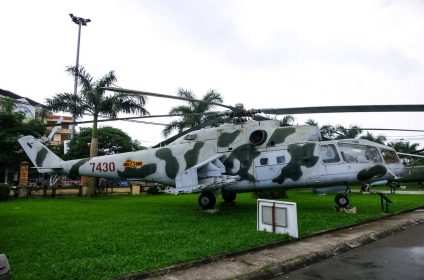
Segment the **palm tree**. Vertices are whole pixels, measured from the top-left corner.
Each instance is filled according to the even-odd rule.
[[[383,135],[374,136],[373,134],[368,131],[366,134],[366,135],[359,137],[362,139],[366,139],[377,143],[384,144],[387,140],[387,138]]]
[[[311,119],[309,119],[304,123],[311,126],[317,126],[317,127],[319,126],[318,122],[317,122],[314,120],[310,118]]]
[[[107,94],[104,88],[111,86],[117,79],[113,70],[96,81],[81,65],[79,68],[73,67],[67,67],[66,71],[78,79],[78,83],[81,88],[80,92],[76,95],[69,93],[61,93],[45,100],[49,108],[54,111],[64,111],[72,113],[76,118],[80,118],[85,114],[89,114],[93,116],[93,121],[90,151],[90,157],[94,157],[98,155],[98,120],[99,116],[104,116],[112,118],[116,118],[119,113],[138,113],[141,115],[149,115],[148,111],[144,108],[146,100],[144,96],[136,94],[118,93]],[[90,182],[89,195],[94,195],[96,181]]]
[[[208,103],[192,101],[188,101],[187,100],[188,104],[175,107],[170,110],[169,114],[187,114],[179,119],[172,122],[165,127],[162,134],[166,137],[170,135],[172,131],[177,129],[179,133],[186,129],[198,126],[213,117],[200,114],[208,112],[216,105]],[[213,90],[209,90],[202,98],[203,101],[217,103],[221,104],[223,102],[223,98],[220,93]],[[178,96],[190,99],[197,99],[194,93],[189,90],[179,89],[177,94]],[[198,113],[200,115],[188,115],[188,114]]]
[[[388,145],[389,146],[393,148],[398,152],[411,154],[416,152],[419,145],[419,143],[414,143],[412,144],[408,141],[397,141],[395,142],[389,142]]]
[[[293,126],[293,123],[295,119],[295,117],[291,115],[285,115],[280,121],[280,126],[282,127],[289,126]]]
[[[362,129],[359,126],[355,125],[350,125],[349,128],[346,128],[340,125],[339,124],[336,128],[338,136],[337,135],[336,139],[354,139],[358,137],[362,133]]]
[[[398,153],[412,154],[416,154],[419,143],[414,143],[412,144],[408,141],[398,141],[394,142],[389,142],[388,145],[395,149]],[[415,164],[420,164],[420,161],[415,158],[416,157],[411,157],[403,155],[402,158],[402,162],[408,165],[413,163],[411,162],[415,162]]]
[[[335,127],[329,124],[325,124],[327,125],[323,125],[320,129],[321,134],[322,138],[324,141],[331,140],[335,139],[336,132]]]

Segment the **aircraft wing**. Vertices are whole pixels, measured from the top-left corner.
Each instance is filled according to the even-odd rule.
[[[225,155],[219,154],[187,169],[176,177],[176,187],[165,191],[172,194],[195,193],[204,192],[205,190],[213,192],[223,187],[236,182],[240,179],[240,176],[225,175],[225,167],[220,159]]]

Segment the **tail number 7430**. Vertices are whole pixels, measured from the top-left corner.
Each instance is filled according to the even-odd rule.
[[[101,172],[114,172],[115,170],[115,163],[113,162],[100,162],[96,163],[90,163],[90,164],[92,168],[92,172],[96,172],[94,171]]]

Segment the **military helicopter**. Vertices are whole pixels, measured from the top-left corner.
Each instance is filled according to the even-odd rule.
[[[139,180],[173,186],[165,192],[173,194],[199,193],[198,203],[203,210],[213,208],[216,203],[216,195],[221,195],[225,202],[234,202],[237,193],[269,190],[309,187],[318,188],[346,188],[352,184],[382,184],[390,180],[398,179],[404,174],[405,169],[396,152],[393,148],[366,140],[342,140],[322,141],[318,127],[308,125],[281,127],[279,121],[266,118],[258,114],[296,114],[311,113],[415,111],[424,111],[424,105],[373,105],[313,107],[245,110],[240,103],[233,107],[217,103],[211,103],[228,109],[226,111],[206,113],[216,117],[198,127],[187,130],[147,150],[73,160],[63,161],[33,136],[25,136],[17,140],[39,172],[44,173]],[[187,99],[175,96],[117,88],[105,88],[112,91],[183,100]],[[334,200],[339,207],[349,206],[348,194],[338,194]],[[170,115],[155,115],[138,117],[116,118],[103,121],[137,119],[168,116]],[[191,101],[204,102],[206,101],[189,99]],[[222,122],[218,127],[210,127]]]

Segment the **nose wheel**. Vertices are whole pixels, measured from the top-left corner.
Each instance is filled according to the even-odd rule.
[[[215,206],[216,202],[216,198],[214,194],[210,192],[200,194],[198,200],[199,205],[203,210],[211,209]]]

